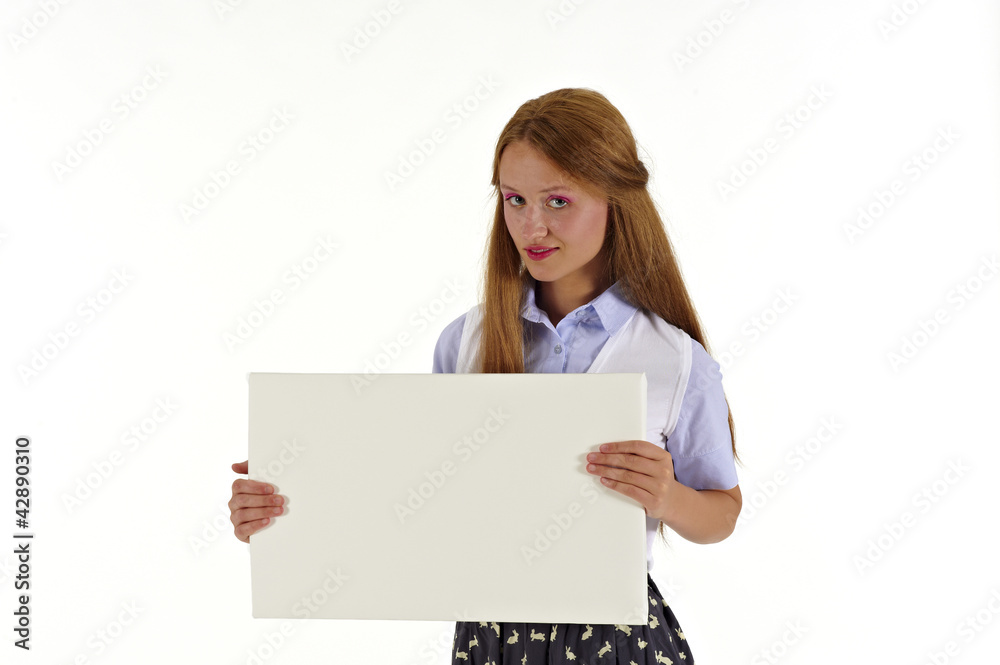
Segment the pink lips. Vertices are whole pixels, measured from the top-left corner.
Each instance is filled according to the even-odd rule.
[[[551,248],[544,252],[534,252],[529,250],[531,249],[526,248],[526,254],[533,260],[541,260],[546,258],[552,255],[559,248]]]

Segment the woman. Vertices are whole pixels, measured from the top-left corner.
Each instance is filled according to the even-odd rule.
[[[498,140],[494,157],[492,182],[498,197],[489,244],[483,302],[445,327],[435,351],[434,371],[550,372],[619,371],[647,371],[650,422],[662,424],[663,441],[609,442],[607,451],[589,454],[588,470],[609,487],[641,503],[647,515],[647,563],[652,568],[652,535],[665,524],[687,539],[701,543],[719,542],[731,533],[743,502],[736,479],[732,416],[722,390],[719,367],[705,349],[703,333],[660,218],[647,189],[648,172],[637,156],[636,142],[623,116],[603,95],[587,89],[560,89],[524,103],[507,123]],[[453,652],[454,663],[628,662],[694,662],[684,634],[652,579],[648,576],[650,611],[648,625],[635,626],[457,623]],[[545,640],[528,640],[523,636],[544,633]],[[669,385],[686,376],[678,391]]]
[[[622,115],[603,95],[588,89],[559,89],[524,103],[507,123],[496,144],[492,181],[497,197],[481,303],[447,325],[434,352],[434,372],[537,372],[646,371],[650,440],[610,442],[588,456],[588,470],[607,487],[641,503],[647,515],[647,566],[652,569],[652,536],[667,526],[692,542],[715,543],[731,535],[742,503],[735,470],[736,455],[732,417],[722,389],[719,367],[705,348],[704,336],[661,221],[647,189],[648,173],[637,154],[635,139]],[[452,657],[454,664],[609,663],[694,663],[682,629],[651,578],[647,575],[650,608],[646,625],[616,625],[456,622]],[[244,541],[281,511],[281,500],[266,483],[237,479],[230,504],[236,536]],[[247,473],[244,463],[232,466],[239,473]]]

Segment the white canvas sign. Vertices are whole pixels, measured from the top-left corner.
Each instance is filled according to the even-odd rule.
[[[286,499],[286,512],[250,538],[253,617],[639,624],[647,621],[645,512],[639,502],[605,487],[586,469],[586,455],[605,442],[644,438],[646,430],[646,376],[642,374],[307,374],[253,373],[249,375],[249,478],[273,483]]]

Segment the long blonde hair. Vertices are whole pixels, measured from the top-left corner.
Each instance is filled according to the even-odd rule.
[[[683,330],[710,351],[662,221],[647,188],[649,174],[637,154],[636,141],[624,117],[601,93],[585,88],[564,88],[541,95],[522,104],[502,130],[495,148],[491,185],[495,188],[496,204],[493,224],[486,251],[486,267],[480,300],[483,304],[482,333],[477,366],[485,373],[524,373],[525,330],[521,313],[531,278],[506,227],[499,178],[499,164],[504,149],[513,142],[526,141],[576,181],[602,191],[609,201],[607,227],[602,251],[606,251],[607,283],[620,282],[622,297],[638,307]],[[728,421],[734,456],[737,460],[733,416],[729,408]],[[657,530],[665,542],[664,523]]]

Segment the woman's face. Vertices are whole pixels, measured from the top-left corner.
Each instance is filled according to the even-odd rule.
[[[606,199],[584,189],[527,142],[519,141],[508,145],[502,153],[499,166],[500,191],[504,199],[504,216],[507,228],[530,274],[539,282],[561,281],[574,290],[592,291],[598,286],[605,259],[602,249],[607,222],[608,206]],[[537,256],[527,248],[555,248]]]

